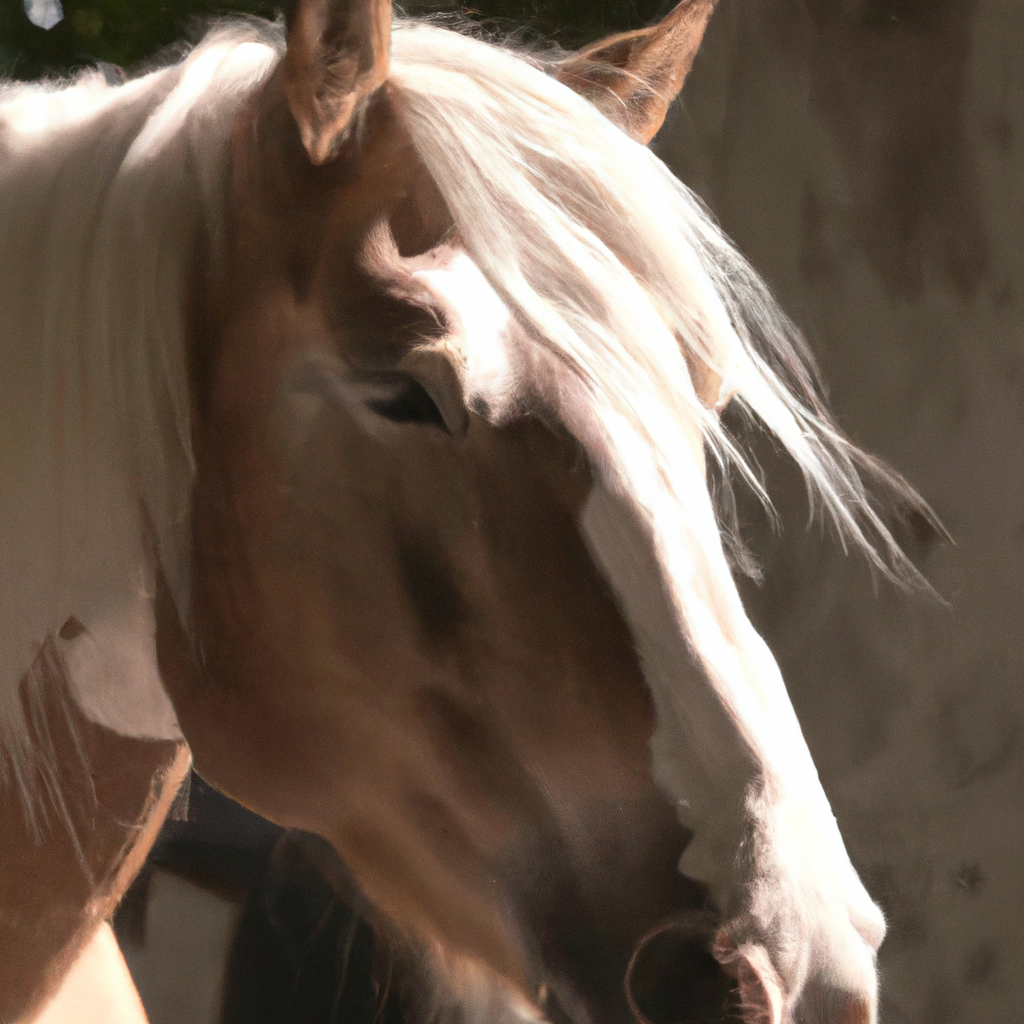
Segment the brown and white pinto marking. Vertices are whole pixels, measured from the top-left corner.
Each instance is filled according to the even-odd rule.
[[[28,208],[5,213],[5,245],[52,233],[46,202],[94,151],[96,227],[80,230],[84,271],[37,317],[31,291],[56,287],[64,258],[4,268],[13,320],[3,366],[43,372],[9,340],[38,332],[75,362],[54,388],[48,428],[64,484],[55,536],[89,539],[58,563],[69,575],[12,636],[38,652],[6,707],[9,765],[3,842],[25,861],[35,834],[55,853],[45,872],[4,867],[0,1018],[12,1021],[43,997],[127,882],[183,773],[182,734],[203,776],[271,819],[328,837],[392,931],[419,956],[452,1020],[529,1018],[612,1024],[643,1018],[624,981],[637,947],[707,902],[719,916],[712,952],[737,979],[748,1024],[867,1024],[875,1019],[875,953],[885,926],[850,864],[771,655],[749,624],[732,583],[705,477],[705,453],[731,454],[714,412],[734,393],[778,435],[856,543],[870,530],[891,544],[855,473],[864,466],[913,498],[836,432],[767,292],[642,144],[652,139],[690,66],[713,3],[685,0],[660,24],[545,63],[427,26],[392,27],[382,0],[298,0],[282,61],[271,29],[215,36],[183,64],[109,92],[86,78],[65,91],[0,96],[4,172]],[[25,505],[52,493],[18,462],[8,535],[51,558]],[[56,815],[21,817],[16,803],[43,781]],[[83,341],[99,322],[108,348],[94,365]],[[24,431],[30,412],[16,405],[4,429]],[[768,340],[759,352],[743,318],[759,324]],[[116,249],[119,272],[91,284]],[[122,420],[104,420],[106,387]],[[129,773],[117,744],[133,748]]]

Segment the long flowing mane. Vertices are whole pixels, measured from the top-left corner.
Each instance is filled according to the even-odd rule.
[[[70,83],[5,86],[0,93],[0,236],[3,254],[0,294],[0,449],[4,480],[0,511],[0,779],[17,785],[31,817],[47,813],[40,784],[59,815],[63,810],[40,697],[40,647],[73,617],[87,623],[99,665],[125,677],[153,671],[148,665],[127,665],[117,632],[133,630],[153,588],[147,548],[156,546],[182,613],[187,615],[190,489],[192,478],[184,339],[185,300],[199,233],[215,234],[224,189],[228,137],[238,104],[277,62],[273,31],[248,24],[214,32],[185,61],[119,86],[110,86],[99,72],[86,72]],[[150,521],[152,538],[140,531],[140,507]]]
[[[716,414],[699,403],[686,365],[696,359],[724,377],[738,404],[774,435],[798,464],[816,501],[848,540],[881,569],[904,581],[915,577],[862,482],[865,473],[911,505],[919,501],[904,483],[857,450],[837,428],[818,398],[814,369],[801,340],[764,285],[693,196],[648,149],[631,141],[586,102],[545,72],[544,61],[425,23],[397,24],[388,89],[396,109],[453,215],[460,240],[528,334],[532,350],[566,370],[546,383],[524,350],[518,387],[476,395],[494,416],[537,398],[556,407],[613,489],[629,495],[652,532],[692,647],[715,674],[736,672],[713,638],[744,623],[693,441],[695,427],[712,457],[761,486]],[[201,232],[215,244],[225,185],[227,142],[237,105],[271,70],[283,52],[279,29],[247,23],[218,29],[181,64],[114,88],[93,72],[64,87],[9,87],[0,94],[0,232],[5,252],[0,294],[0,446],[6,482],[0,512],[0,741],[7,752],[5,769],[28,795],[33,764],[26,740],[26,708],[17,688],[45,636],[57,633],[70,615],[98,620],[124,614],[153,586],[138,514],[143,504],[181,612],[187,620],[189,495],[192,477],[184,340],[184,308],[195,241]]]
[[[686,365],[691,357],[717,371],[739,405],[777,438],[802,471],[814,502],[836,523],[842,537],[864,552],[877,568],[905,582],[917,577],[878,512],[863,475],[916,508],[921,502],[899,477],[856,448],[841,432],[820,400],[816,366],[799,333],[778,306],[764,282],[718,228],[697,197],[646,147],[631,141],[586,101],[544,72],[542,63],[457,33],[412,23],[395,31],[391,84],[416,145],[454,214],[463,241],[488,278],[541,345],[549,347],[641,432],[670,476],[677,437],[671,423],[699,421],[709,452],[724,465],[738,471],[764,497],[759,479],[713,412],[695,403]]]

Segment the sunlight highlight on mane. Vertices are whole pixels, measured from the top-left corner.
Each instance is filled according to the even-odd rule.
[[[404,24],[394,31],[391,87],[409,131],[451,209],[469,252],[533,337],[581,375],[595,396],[604,396],[655,448],[662,471],[671,476],[672,453],[688,423],[698,418],[707,448],[724,467],[740,471],[768,507],[761,482],[714,413],[696,403],[681,347],[727,379],[738,404],[777,438],[803,472],[813,504],[835,522],[842,540],[861,550],[878,570],[902,584],[923,584],[882,519],[865,476],[902,511],[917,510],[934,524],[934,516],[901,477],[858,449],[843,435],[820,400],[813,361],[796,329],[779,309],[767,287],[716,226],[699,201],[647,148],[634,142],[532,60],[462,35],[421,24]]]

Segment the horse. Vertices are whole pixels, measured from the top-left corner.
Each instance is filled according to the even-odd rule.
[[[810,353],[765,286],[695,198],[648,149],[695,57],[714,0],[684,0],[660,23],[573,51],[525,49],[430,21],[394,20],[387,0],[296,0],[286,24],[225,21],[180,61],[116,84],[94,70],[65,83],[4,86],[0,98],[0,389],[0,595],[0,742],[3,747],[0,1020],[17,1021],[45,1003],[136,873],[189,768],[268,819],[324,837],[341,856],[378,922],[416,965],[422,984],[416,1019],[644,1024],[637,960],[660,935],[694,935],[733,980],[746,1024],[870,1024],[876,1020],[876,953],[886,926],[850,861],[772,655],[745,615],[732,573],[747,563],[729,515],[730,480],[762,484],[721,412],[750,419],[794,459],[821,514],[882,573],[911,586],[919,578],[890,531],[884,501],[931,516],[902,478],[856,448],[828,413]]]

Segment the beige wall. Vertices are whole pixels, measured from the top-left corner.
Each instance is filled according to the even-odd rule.
[[[922,551],[925,572],[949,602],[948,609],[900,596],[884,584],[875,596],[867,571],[805,528],[806,512],[793,474],[767,451],[763,455],[787,529],[781,542],[751,531],[767,572],[762,588],[749,587],[748,604],[776,652],[855,862],[891,923],[882,954],[884,1024],[999,1024],[1020,1018],[1024,997],[1024,434],[1024,5],[1017,0],[721,0],[683,99],[658,142],[661,154],[702,195],[806,331],[823,367],[840,420],[861,443],[890,460],[922,491],[955,537],[956,545]]]

